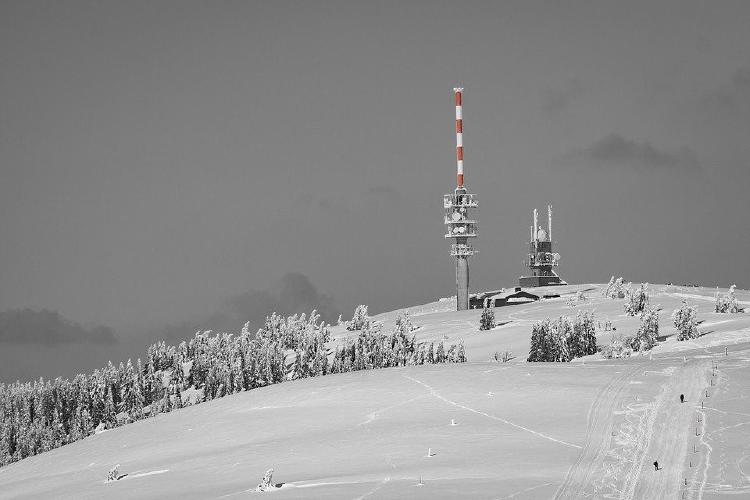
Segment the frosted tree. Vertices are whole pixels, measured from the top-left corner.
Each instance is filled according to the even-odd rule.
[[[261,482],[256,489],[257,492],[265,492],[270,490],[275,489],[275,485],[272,482],[273,468],[267,470]]]
[[[494,310],[488,307],[484,307],[480,319],[480,325],[479,329],[482,331],[487,331],[493,329],[495,326],[495,317]]]
[[[635,351],[644,351],[652,349],[656,344],[659,331],[659,319],[658,308],[652,307],[648,307],[642,312],[640,325],[635,335],[630,341],[631,348]]]
[[[672,317],[673,323],[678,332],[678,336],[677,339],[681,341],[692,339],[698,336],[696,307],[692,306],[688,306],[687,302],[683,301],[680,307],[673,312]]]
[[[435,363],[444,363],[446,359],[445,349],[443,340],[438,345],[435,356]]]
[[[595,319],[593,312],[587,311],[579,311],[573,321],[568,338],[568,346],[569,354],[572,358],[595,354],[597,351],[596,334]]]
[[[736,287],[733,283],[726,294],[720,294],[717,287],[715,298],[715,312],[720,313],[739,313],[745,310],[739,306],[736,297],[736,293],[735,291]]]
[[[411,320],[408,310],[399,314],[396,321],[396,332],[403,335],[407,335],[411,333],[415,328]]]
[[[120,465],[118,464],[113,467],[113,468],[109,470],[107,477],[107,482],[115,481],[119,479],[120,475],[119,470]]]
[[[623,298],[625,297],[625,293],[622,276],[616,279],[613,275],[609,282],[602,292],[604,296],[612,299]]]
[[[350,331],[362,330],[369,321],[370,319],[368,315],[368,307],[365,305],[358,305],[355,309],[352,320],[346,323],[346,329]]]
[[[546,361],[543,343],[546,328],[545,321],[537,321],[532,326],[532,330],[530,344],[530,352],[527,361],[530,362],[537,362]]]
[[[548,318],[534,323],[532,327],[529,356],[527,360],[531,362],[568,362],[577,357],[597,353],[595,322],[593,312],[579,312],[574,320],[567,316],[563,316],[553,319]]]
[[[567,362],[571,360],[572,356],[568,347],[567,339],[572,332],[572,324],[567,316],[562,316],[556,320],[550,323],[550,329],[548,333],[549,357],[549,361],[560,362]]]
[[[461,363],[463,363],[467,361],[465,349],[463,341],[461,341],[458,346],[457,349],[456,354],[456,358],[454,362]]]
[[[102,419],[105,423],[108,428],[114,427],[116,420],[116,411],[112,393],[111,386],[107,386],[106,390],[106,394],[104,402],[104,407]]]
[[[648,283],[643,283],[635,290],[631,290],[629,287],[626,293],[626,302],[624,308],[626,313],[631,316],[635,316],[641,313],[648,306],[649,298],[647,291]]]

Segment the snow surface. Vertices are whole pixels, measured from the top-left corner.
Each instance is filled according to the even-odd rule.
[[[349,373],[290,382],[246,392],[130,424],[10,465],[0,469],[0,498],[242,498],[269,495],[273,498],[623,498],[750,498],[750,314],[716,314],[709,299],[686,298],[698,311],[702,336],[689,342],[676,342],[669,314],[688,294],[712,299],[715,289],[651,285],[652,304],[661,304],[661,342],[650,355],[609,361],[593,355],[567,364],[525,363],[532,321],[593,308],[600,320],[610,319],[619,334],[633,334],[639,321],[623,314],[623,301],[602,298],[596,284],[553,288],[558,293],[573,294],[582,289],[590,300],[572,309],[561,298],[495,309],[497,322],[511,321],[507,325],[483,333],[478,330],[480,310],[452,312],[453,302],[441,301],[409,309],[419,340],[465,342],[469,364],[431,365]],[[268,468],[274,468],[273,480],[282,487],[271,492],[255,493],[255,488]],[[490,361],[495,352],[512,351],[517,358],[507,363]],[[118,463],[123,479],[106,484],[106,473]],[[400,311],[375,316],[389,330]],[[335,339],[357,334],[334,327]],[[610,332],[599,336],[599,344],[610,342]],[[662,470],[653,471],[652,461],[658,460]],[[738,291],[738,297],[747,300],[748,292]]]

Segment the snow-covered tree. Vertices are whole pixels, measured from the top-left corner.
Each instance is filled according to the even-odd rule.
[[[648,283],[642,283],[636,290],[632,290],[629,286],[626,292],[626,302],[624,308],[626,313],[631,316],[635,316],[641,313],[648,306],[649,298],[647,291]]]
[[[697,314],[695,306],[689,306],[686,301],[682,301],[681,307],[673,311],[672,317],[673,323],[678,332],[678,336],[677,339],[681,341],[695,338],[698,336],[697,321]]]
[[[719,294],[718,287],[715,296],[715,312],[720,313],[739,313],[745,310],[739,306],[736,297],[736,293],[735,291],[736,287],[733,283],[726,294]]]
[[[361,330],[364,328],[367,323],[369,323],[370,319],[368,315],[368,307],[365,305],[358,305],[355,309],[352,319],[346,323],[346,329],[350,331]]]
[[[567,362],[576,357],[593,354],[597,352],[595,324],[595,318],[593,312],[579,312],[574,319],[564,315],[554,319],[549,318],[533,323],[532,328],[529,357],[528,362]]]
[[[602,291],[602,295],[612,299],[623,298],[625,297],[625,293],[622,276],[616,279],[613,275],[609,282],[606,286]]]
[[[484,307],[480,319],[480,325],[479,329],[482,331],[492,330],[495,326],[495,316],[493,308],[488,307]]]
[[[642,312],[640,325],[635,335],[630,341],[631,348],[635,351],[644,351],[652,349],[656,345],[656,341],[659,331],[659,319],[658,308],[652,307],[648,307]]]
[[[575,318],[572,322],[572,326],[568,338],[568,348],[571,358],[580,357],[597,353],[596,330],[594,313],[590,311],[578,311]]]

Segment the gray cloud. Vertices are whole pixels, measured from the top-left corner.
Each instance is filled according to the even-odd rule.
[[[284,315],[299,313],[308,313],[314,309],[321,315],[322,320],[331,323],[336,321],[340,312],[335,305],[332,297],[321,292],[315,287],[307,276],[301,273],[287,273],[275,288],[268,290],[250,290],[231,297],[223,303],[219,310],[209,315],[169,325],[161,330],[161,337],[171,340],[186,338],[199,330],[206,330],[235,332],[239,331],[245,322],[250,322],[251,330],[261,327],[266,317],[274,312]]]
[[[570,81],[564,85],[558,88],[549,88],[544,91],[541,98],[541,108],[543,113],[547,115],[556,115],[566,110],[573,102],[581,97],[585,92],[580,80],[576,78]]]
[[[61,316],[57,311],[44,310],[36,311],[27,308],[10,310],[0,313],[0,342],[4,342],[16,344],[38,344],[51,345],[75,343],[113,344],[117,342],[112,329],[104,326],[86,328]]]
[[[705,94],[701,100],[701,105],[703,109],[711,113],[718,118],[740,120],[750,125],[750,67],[742,67],[735,71],[729,79],[717,88]]]
[[[565,158],[568,163],[585,163],[592,166],[611,166],[618,167],[623,166],[635,168],[642,170],[657,169],[670,169],[675,168],[689,170],[699,170],[700,166],[693,151],[685,147],[674,153],[661,150],[648,141],[640,141],[628,139],[616,134],[609,134],[585,148],[572,151]]]

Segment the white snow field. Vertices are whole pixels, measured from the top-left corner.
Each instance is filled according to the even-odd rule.
[[[569,294],[588,289],[589,300],[573,309],[566,304],[566,297],[495,309],[498,323],[510,322],[486,333],[478,330],[480,311],[450,312],[454,302],[442,301],[409,309],[420,340],[465,341],[468,364],[411,366],[312,378],[249,391],[130,424],[25,460],[0,468],[0,498],[299,498],[438,498],[537,499],[548,498],[677,499],[750,498],[750,314],[713,314],[713,289],[651,285],[652,304],[661,304],[660,334],[665,337],[650,355],[611,360],[595,355],[565,363],[525,363],[533,320],[594,309],[599,320],[609,319],[621,334],[633,334],[639,320],[623,315],[623,300],[604,299],[597,285],[555,287],[556,292]],[[684,299],[698,307],[701,337],[689,342],[676,342],[669,314]],[[259,494],[253,490],[270,467],[279,489]],[[495,351],[512,351],[517,357],[506,364],[489,360]],[[388,329],[400,311],[375,316]],[[106,484],[106,475],[118,463],[122,479]],[[335,326],[334,338],[356,334]],[[599,335],[599,344],[609,343],[610,332]],[[738,298],[747,302],[750,293],[738,290]]]

